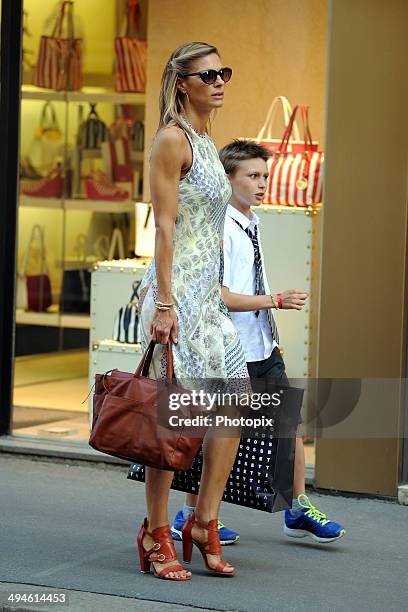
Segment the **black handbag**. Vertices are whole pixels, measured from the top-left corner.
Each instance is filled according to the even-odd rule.
[[[69,266],[68,269],[64,269],[62,283],[60,298],[60,313],[77,313],[90,314],[90,308],[91,273],[90,268],[92,264],[87,260],[86,253],[87,237],[84,235],[78,235],[74,249],[75,253],[75,258],[71,261],[64,262],[64,266]]]
[[[80,313],[89,314],[90,310],[90,299],[91,277],[91,271],[84,269],[77,269],[73,270],[64,270],[63,277],[60,301],[60,313]]]
[[[101,147],[102,142],[107,141],[109,135],[107,126],[100,118],[96,110],[96,104],[90,104],[90,111],[87,118],[80,126],[78,131],[77,144],[78,147],[88,149],[97,149]]]
[[[291,387],[287,388],[276,386],[276,389],[283,389],[283,401],[279,407],[257,412],[256,417],[268,414],[268,418],[273,420],[273,426],[258,427],[254,430],[248,429],[243,430],[236,458],[224,491],[223,501],[271,513],[281,511],[291,507],[292,499],[296,434],[304,390]],[[171,489],[198,495],[203,461],[202,450],[196,456],[191,470],[175,472]],[[127,479],[144,482],[145,478],[145,467],[140,464],[133,464],[129,467]]]

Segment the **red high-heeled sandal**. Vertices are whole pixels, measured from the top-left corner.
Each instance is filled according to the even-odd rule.
[[[151,564],[154,563],[168,563],[172,561],[178,561],[170,529],[168,525],[154,529],[150,532],[147,528],[147,519],[145,518],[140,528],[137,538],[137,542],[141,571],[143,573],[149,573]],[[178,562],[173,565],[165,568],[157,572],[155,565],[153,565],[153,572],[155,577],[168,580],[183,581],[191,579],[191,575],[169,577],[170,572],[186,571]],[[152,537],[154,541],[153,547],[147,550],[143,549],[143,539],[146,534]]]
[[[207,569],[218,575],[229,576],[233,576],[237,573],[235,568],[231,571],[225,571],[227,566],[233,567],[225,560],[221,559],[215,567],[211,567],[208,562],[207,555],[217,555],[221,556],[222,551],[219,538],[218,519],[212,519],[205,524],[197,520],[194,513],[192,513],[182,528],[182,536],[183,558],[184,562],[188,563],[191,561],[193,544],[195,544],[200,551]],[[193,539],[192,534],[192,528],[194,524],[208,531],[208,543],[201,543]]]

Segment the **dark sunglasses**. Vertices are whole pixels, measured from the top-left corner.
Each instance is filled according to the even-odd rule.
[[[199,76],[203,82],[209,85],[213,84],[216,82],[218,75],[219,75],[225,84],[231,79],[232,73],[232,69],[228,67],[224,67],[217,71],[215,69],[203,70],[198,72],[186,74],[182,75],[183,78],[191,76]]]

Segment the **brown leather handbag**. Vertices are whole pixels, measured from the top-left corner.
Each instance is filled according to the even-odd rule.
[[[95,378],[95,393],[93,399],[93,422],[89,445],[99,451],[123,459],[160,469],[173,471],[189,469],[200,447],[207,428],[198,426],[193,429],[182,424],[170,427],[168,417],[171,413],[168,409],[168,393],[188,393],[191,397],[191,392],[176,385],[172,382],[173,370],[172,344],[169,339],[166,379],[155,380],[147,377],[153,354],[155,342],[151,341],[135,373],[122,372],[118,370],[113,370],[104,374],[97,374]],[[177,411],[177,416],[182,417],[197,416],[197,407],[192,404]]]

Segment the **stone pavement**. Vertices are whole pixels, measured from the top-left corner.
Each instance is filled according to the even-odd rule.
[[[69,612],[120,612],[130,610],[173,612],[193,610],[238,610],[244,612],[296,611],[315,612],[392,611],[407,609],[406,580],[408,565],[408,508],[392,502],[317,494],[310,495],[318,507],[343,523],[348,531],[346,537],[337,543],[319,546],[310,540],[290,540],[282,534],[282,514],[272,515],[223,503],[221,519],[242,534],[240,544],[224,548],[225,557],[238,567],[240,574],[233,578],[211,576],[205,570],[198,552],[194,553],[191,567],[194,579],[187,583],[170,583],[138,572],[135,544],[136,531],[144,515],[144,485],[127,480],[125,467],[25,458],[0,453],[0,539],[1,545],[0,572],[0,610],[65,610],[66,606],[14,605],[7,601],[7,591],[33,593],[51,590],[69,593]],[[184,496],[172,491],[170,505],[171,517],[178,508]]]

